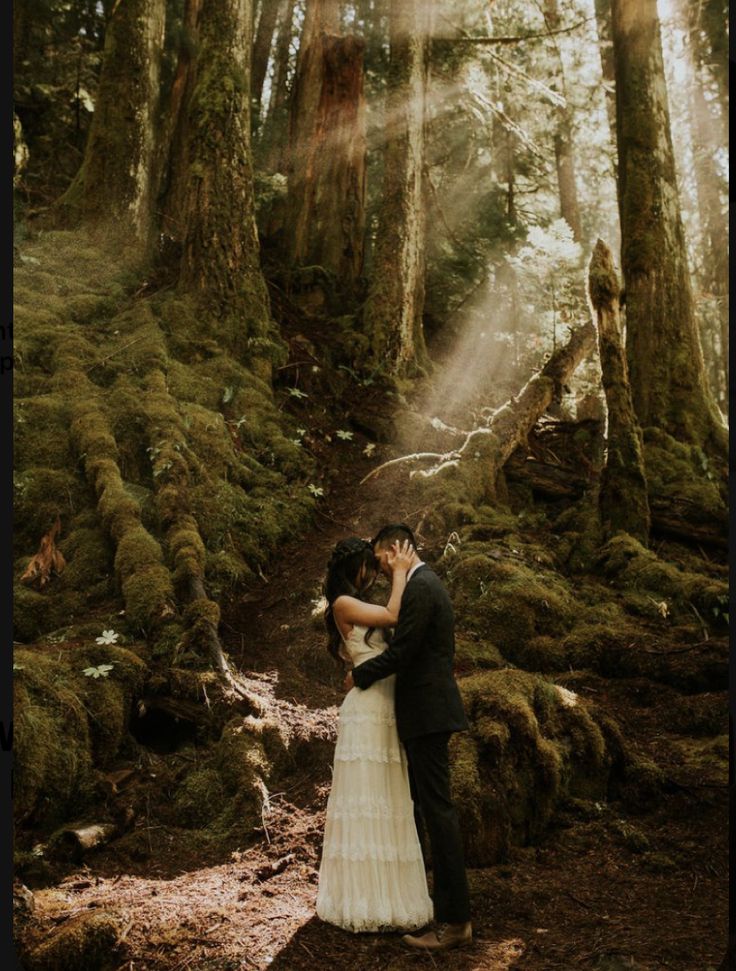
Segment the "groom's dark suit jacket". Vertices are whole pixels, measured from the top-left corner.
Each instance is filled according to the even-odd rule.
[[[448,594],[439,577],[425,563],[415,570],[404,591],[396,630],[387,649],[381,654],[355,667],[352,672],[355,685],[364,690],[377,680],[396,673],[395,702],[398,735],[402,741],[431,733],[463,731],[469,727],[452,669],[455,648],[453,608]]]

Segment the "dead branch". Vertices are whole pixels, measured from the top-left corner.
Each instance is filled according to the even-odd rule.
[[[21,578],[21,582],[31,585],[36,585],[40,590],[48,583],[52,575],[59,575],[67,565],[63,556],[56,546],[55,542],[61,528],[60,518],[57,514],[56,521],[49,531],[41,538],[39,551],[30,560]]]

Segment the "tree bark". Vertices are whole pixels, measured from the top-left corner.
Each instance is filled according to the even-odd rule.
[[[279,23],[274,60],[274,73],[266,121],[263,127],[263,135],[262,140],[266,146],[263,161],[264,168],[270,172],[284,172],[287,165],[288,108],[289,92],[288,79],[290,50],[295,4],[295,0],[286,0]]]
[[[726,0],[703,0],[689,3],[691,44],[700,50],[700,63],[705,65],[716,81],[726,145],[728,144],[729,94],[729,36],[728,32],[729,6]]]
[[[588,269],[588,290],[591,304],[596,314],[598,341],[602,372],[602,381],[606,397],[608,413],[606,462],[602,473],[600,495],[601,520],[605,534],[609,537],[619,531],[625,531],[646,545],[649,537],[650,521],[641,432],[634,413],[619,314],[619,298],[620,288],[611,253],[607,246],[599,239],[595,245]]]
[[[701,233],[703,270],[701,280],[703,288],[717,299],[719,320],[718,339],[720,346],[714,356],[714,373],[713,390],[717,393],[722,410],[728,411],[729,366],[728,357],[729,290],[728,227],[726,213],[728,192],[716,164],[716,154],[721,147],[716,128],[716,120],[706,99],[704,90],[706,65],[708,54],[702,37],[691,19],[688,40],[691,54],[688,75],[691,98],[691,121],[695,180]],[[683,3],[682,14],[693,16],[693,7]],[[700,15],[705,18],[705,7]]]
[[[260,12],[253,48],[251,95],[252,129],[257,130],[260,126],[260,119],[262,92],[269,60],[274,32],[280,9],[283,14],[284,0],[262,0]]]
[[[254,213],[254,195],[250,148],[249,111],[249,85],[251,50],[251,0],[208,0],[200,5],[194,29],[197,57],[189,69],[178,137],[180,151],[174,163],[175,196],[181,200],[179,234],[182,247],[180,282],[183,288],[206,299],[208,311],[228,324],[220,336],[234,352],[246,354],[253,341],[264,338],[270,327],[268,297],[261,271]]]
[[[153,215],[155,138],[159,91],[160,65],[164,38],[165,0],[127,0],[114,6],[106,32],[103,62],[94,115],[89,134],[83,163],[71,186],[57,204],[62,217],[114,224],[132,232],[135,237],[145,243],[149,240]]]
[[[370,292],[364,311],[364,328],[370,340],[372,361],[394,374],[410,374],[429,367],[422,324],[425,263],[425,226],[423,188],[423,167],[425,132],[425,99],[428,76],[426,41],[429,32],[431,5],[420,0],[392,0],[390,11],[391,56],[388,83],[387,112],[387,138],[382,201]]]
[[[595,0],[595,9],[596,23],[599,41],[598,45],[601,63],[601,70],[605,93],[605,101],[611,135],[611,143],[614,147],[617,141],[616,130],[616,112],[615,73],[611,26],[611,0]]]
[[[612,21],[616,80],[619,206],[622,238],[622,264],[626,293],[627,354],[635,410],[642,428],[656,426],[680,441],[695,444],[722,460],[726,455],[727,437],[723,420],[708,390],[705,377],[702,351],[696,325],[674,164],[656,0],[612,0]]]
[[[556,130],[554,134],[554,145],[560,204],[560,213],[572,230],[574,241],[582,242],[582,229],[576,182],[574,148],[572,132],[572,116],[569,105],[555,107],[556,121]],[[551,31],[558,29],[561,24],[557,0],[545,0],[544,15],[547,28]],[[550,87],[566,98],[566,86],[561,53],[558,46],[556,50],[558,65],[556,74],[550,81]]]
[[[287,227],[288,259],[294,265],[318,265],[334,274],[346,291],[350,292],[362,271],[365,221],[365,170],[366,146],[365,105],[363,87],[363,41],[353,37],[340,37],[324,29],[325,23],[316,13],[305,28],[292,101]]]

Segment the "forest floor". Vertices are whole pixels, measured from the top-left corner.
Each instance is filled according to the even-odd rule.
[[[320,850],[331,768],[329,744],[279,781],[261,826],[248,845],[205,851],[157,819],[157,807],[168,797],[153,785],[146,829],[149,850],[140,861],[120,858],[113,844],[90,855],[84,865],[69,865],[56,884],[35,889],[32,916],[18,924],[17,938],[24,949],[46,938],[52,930],[96,910],[118,914],[124,926],[120,971],[235,971],[239,969],[410,969],[554,971],[725,971],[728,850],[727,822],[728,792],[721,765],[687,758],[687,739],[670,730],[668,706],[645,679],[609,679],[577,671],[575,686],[617,719],[632,746],[664,768],[669,784],[664,800],[635,814],[616,803],[568,803],[559,810],[542,840],[533,846],[513,849],[505,862],[469,872],[474,931],[473,946],[437,957],[408,952],[397,935],[353,935],[321,922],[314,913]],[[352,440],[334,439],[334,403],[312,397],[302,406],[322,471],[326,493],[310,535],[293,539],[264,571],[264,579],[238,601],[223,606],[222,634],[232,662],[247,672],[278,672],[276,696],[316,712],[332,711],[343,699],[342,678],[325,651],[323,630],[310,616],[330,549],[338,539],[352,533],[369,537],[386,521],[416,522],[417,509],[408,508],[401,495],[405,472],[395,468],[359,486],[364,475],[395,452],[379,444],[369,456],[362,451],[368,440],[357,430]],[[349,414],[340,416],[343,429],[351,427]],[[167,756],[151,754],[150,767]],[[381,410],[383,401],[361,402]]]

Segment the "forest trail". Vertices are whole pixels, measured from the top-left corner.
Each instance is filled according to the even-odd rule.
[[[726,853],[725,784],[714,761],[710,775],[694,768],[683,754],[683,738],[669,731],[667,705],[649,705],[652,684],[644,679],[610,680],[579,672],[574,686],[616,716],[640,751],[666,765],[671,784],[665,804],[632,817],[613,804],[568,802],[538,845],[513,849],[504,864],[469,871],[476,940],[470,948],[441,957],[446,969],[554,971],[687,971],[715,969],[722,944],[703,935],[703,926],[717,927],[723,901]],[[405,951],[397,935],[350,935],[321,922],[314,913],[322,829],[330,776],[331,742],[304,752],[295,771],[278,780],[252,844],[213,856],[156,820],[156,802],[167,794],[152,787],[150,812],[144,830],[149,845],[139,864],[118,860],[113,843],[67,873],[58,885],[37,891],[30,935],[38,941],[59,925],[70,928],[96,911],[114,916],[124,930],[119,971],[234,971],[240,969],[303,971],[323,966],[338,969],[406,969],[438,967],[439,960]],[[341,678],[324,648],[324,630],[311,613],[330,548],[349,533],[370,537],[388,519],[417,524],[418,514],[401,496],[406,471],[394,468],[360,486],[360,480],[390,453],[386,445],[363,451],[370,441],[351,422],[350,407],[340,413],[330,401],[315,394],[291,404],[309,430],[325,491],[311,532],[284,545],[263,571],[263,578],[238,600],[223,606],[222,639],[233,663],[246,672],[269,677],[275,695],[310,717],[333,720],[342,697]],[[696,805],[707,844],[693,838],[691,819]],[[338,412],[343,430],[354,430],[351,440],[335,436]],[[173,756],[151,754],[149,768],[155,769]],[[350,402],[360,420],[360,396]],[[691,950],[700,941],[702,953]]]

